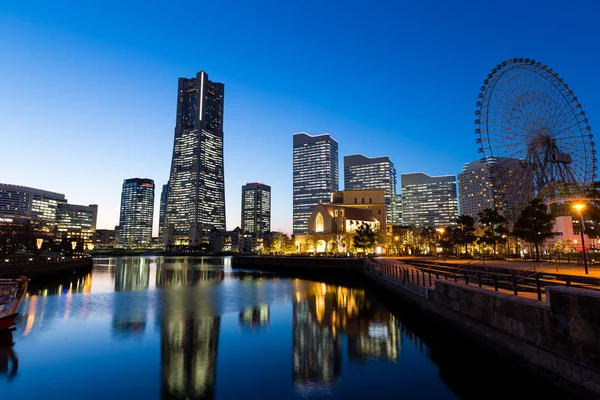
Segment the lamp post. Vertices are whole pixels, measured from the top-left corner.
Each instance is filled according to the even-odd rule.
[[[582,253],[583,257],[585,272],[585,274],[588,274],[588,270],[586,256],[585,251],[584,230],[584,223],[582,215],[582,210],[585,206],[582,204],[576,204],[572,207],[575,208],[579,213],[581,225],[581,231]]]

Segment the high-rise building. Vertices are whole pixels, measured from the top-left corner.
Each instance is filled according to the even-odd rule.
[[[13,217],[38,220],[48,227],[54,226],[57,221],[57,214],[58,206],[67,202],[64,194],[57,193],[23,186],[7,184],[0,184],[0,218],[4,219]]]
[[[403,224],[419,228],[428,227],[455,226],[458,214],[456,175],[432,177],[423,173],[401,174],[403,220]]]
[[[149,244],[152,237],[153,214],[154,208],[154,180],[142,178],[132,178],[124,180],[122,188],[119,228],[119,236],[118,240],[119,244],[128,247],[144,246]]]
[[[208,242],[208,234],[212,228],[225,230],[225,207],[223,145],[223,127],[224,85],[209,80],[205,72],[201,71],[192,79],[180,78],[178,84],[177,109],[175,133],[171,169],[169,181],[163,238],[165,244],[199,245],[204,242]]]
[[[319,202],[328,203],[331,197],[331,193],[338,190],[339,181],[338,160],[338,143],[328,134],[313,136],[303,133],[298,133],[293,135],[293,234],[306,234],[308,230],[308,219]]]
[[[492,182],[492,178],[485,160],[485,159],[465,163],[461,173],[458,176],[458,186],[460,213],[462,215],[469,215],[476,218],[480,212],[487,208],[500,208],[501,201]]]
[[[391,160],[387,157],[368,158],[363,155],[357,154],[355,155],[344,156],[344,190],[360,190],[381,189],[385,189],[386,219],[386,223],[392,225],[395,218],[394,198],[396,194],[396,170]]]
[[[80,240],[86,244],[93,244],[95,237],[96,226],[98,207],[97,205],[90,205],[88,206],[62,203],[58,205],[57,214],[57,226],[55,238],[59,241],[73,241]]]
[[[394,201],[394,211],[392,225],[395,226],[401,226],[403,223],[402,201],[402,195],[400,194],[396,194]]]
[[[244,232],[248,232],[252,234],[256,237],[271,230],[271,187],[260,183],[248,183],[242,187],[242,201],[241,228]]]
[[[168,183],[163,185],[160,198],[159,211],[159,220],[158,237],[162,240],[165,223],[166,207],[167,201],[168,187]]]

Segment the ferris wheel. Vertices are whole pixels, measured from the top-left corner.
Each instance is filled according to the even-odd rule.
[[[573,91],[553,70],[541,63],[527,58],[515,58],[501,63],[488,74],[478,96],[475,125],[476,141],[480,146],[479,150],[489,169],[495,188],[500,192],[506,211],[510,214],[516,213],[533,198],[551,195],[568,197],[596,179],[596,152],[592,134],[586,115]]]

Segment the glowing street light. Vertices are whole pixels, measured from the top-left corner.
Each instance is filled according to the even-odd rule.
[[[572,207],[578,211],[580,218],[581,226],[581,230],[582,251],[583,259],[584,263],[585,273],[588,274],[588,270],[586,256],[585,251],[584,230],[584,223],[582,215],[582,209],[586,206],[582,204],[576,204]]]

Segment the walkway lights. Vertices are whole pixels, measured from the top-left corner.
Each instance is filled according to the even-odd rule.
[[[582,253],[583,257],[585,272],[585,274],[588,274],[588,270],[586,256],[585,251],[584,230],[584,223],[582,215],[582,209],[586,206],[582,204],[576,204],[572,207],[575,208],[578,212],[580,217],[581,227],[581,231]]]

